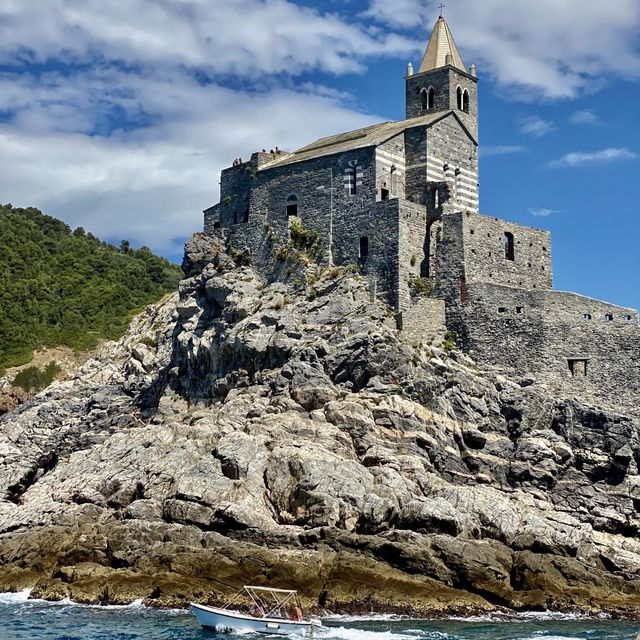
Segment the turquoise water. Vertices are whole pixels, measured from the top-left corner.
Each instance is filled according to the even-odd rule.
[[[26,599],[26,594],[0,594],[0,640],[139,640],[197,640],[234,638],[201,630],[187,611],[158,611],[134,605],[127,607],[86,607],[64,602],[55,604]],[[429,621],[382,619],[371,620],[340,618],[325,620],[327,627],[317,635],[318,640],[609,640],[635,640],[640,624],[602,620],[557,618],[552,616],[527,616],[512,620],[482,619]],[[254,636],[244,635],[242,640],[253,640]],[[262,640],[265,636],[256,636],[255,640]]]

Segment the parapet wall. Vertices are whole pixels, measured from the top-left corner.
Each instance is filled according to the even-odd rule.
[[[465,249],[464,259],[465,265],[465,275],[467,283],[476,282],[489,282],[494,284],[529,289],[552,289],[553,285],[552,271],[551,240],[549,232],[509,222],[493,217],[467,212],[463,214],[454,214],[462,219],[462,230]],[[507,237],[512,244],[511,256],[507,256],[508,247]]]
[[[532,376],[565,395],[579,395],[594,402],[615,408],[616,404],[628,411],[639,412],[635,403],[640,392],[640,331],[637,312],[572,293],[549,291],[528,291],[486,283],[469,283],[467,289],[468,303],[453,310],[453,324],[460,344],[480,363],[522,376]]]

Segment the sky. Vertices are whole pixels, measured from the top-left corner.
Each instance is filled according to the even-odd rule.
[[[409,60],[417,68],[439,11],[437,0],[44,0],[0,0],[0,202],[35,207],[115,243],[126,238],[179,262],[185,239],[202,228],[202,210],[218,201],[220,169],[263,148],[295,149],[323,136],[404,117],[404,76]],[[636,0],[444,0],[446,17],[466,63],[478,65],[480,124],[480,212],[552,231],[555,287],[640,309],[640,122],[640,2]]]

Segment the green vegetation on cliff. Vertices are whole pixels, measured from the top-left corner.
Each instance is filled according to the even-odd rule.
[[[155,255],[146,247],[134,251],[125,240],[119,247],[103,242],[80,227],[73,231],[64,223],[33,208],[20,209],[0,204],[0,374],[6,367],[27,363],[31,358],[32,351],[41,346],[66,346],[80,350],[92,348],[100,338],[114,339],[122,334],[133,314],[176,288],[181,275],[179,267]]]

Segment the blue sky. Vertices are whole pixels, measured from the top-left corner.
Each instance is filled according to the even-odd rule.
[[[115,242],[125,237],[179,260],[183,240],[201,227],[201,210],[217,201],[219,171],[235,158],[265,147],[293,149],[322,136],[404,116],[404,74],[407,62],[418,64],[437,14],[436,3],[423,0],[323,0],[319,2],[270,0],[49,0],[45,3],[4,0],[0,6],[0,202],[34,206]],[[640,4],[635,0],[610,0],[605,4],[578,0],[451,0],[444,11],[467,65],[476,63],[480,78],[481,212],[553,231],[555,286],[640,309],[640,222],[637,190],[640,176]]]

